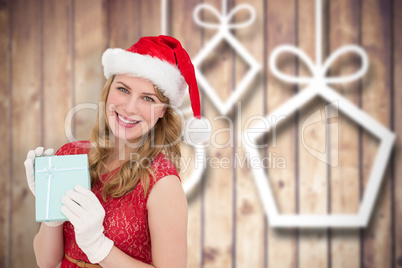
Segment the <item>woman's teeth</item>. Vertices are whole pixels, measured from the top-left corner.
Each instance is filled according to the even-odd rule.
[[[133,121],[127,120],[122,117],[118,114],[118,116],[119,120],[120,120],[125,123],[128,124],[135,124],[139,122],[140,121]]]

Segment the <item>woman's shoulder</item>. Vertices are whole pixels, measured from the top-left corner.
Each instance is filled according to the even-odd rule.
[[[178,177],[180,179],[179,175],[175,166],[163,153],[159,153],[155,158],[152,163],[152,168],[154,175],[155,173],[154,178],[156,182],[160,179],[169,175],[174,175]]]
[[[91,147],[91,144],[89,140],[85,140],[87,141],[76,141],[65,144],[62,147],[58,149],[55,155],[67,155],[84,154],[88,154],[89,151]]]
[[[175,166],[163,153],[159,153],[154,159],[152,162],[152,173],[149,188],[146,199],[147,200],[155,184],[160,180],[168,176],[173,175],[177,177],[180,182],[181,180],[179,174]]]
[[[159,153],[152,162],[152,166],[157,169],[164,168],[170,169],[172,168],[176,169],[174,165],[163,153]]]

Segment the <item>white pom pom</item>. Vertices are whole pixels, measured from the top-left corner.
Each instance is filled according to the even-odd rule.
[[[186,143],[192,145],[202,144],[203,143],[209,139],[211,135],[211,125],[208,119],[201,117],[201,119],[198,119],[194,117],[192,117],[186,120],[186,122],[183,136],[185,144]]]

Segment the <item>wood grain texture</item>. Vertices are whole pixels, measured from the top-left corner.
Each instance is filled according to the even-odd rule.
[[[43,0],[43,18],[44,22],[43,35],[43,55],[42,59],[44,68],[43,79],[43,100],[44,142],[43,146],[46,148],[55,148],[56,150],[64,144],[68,142],[65,132],[65,119],[68,112],[72,107],[73,74],[72,49],[73,49],[72,42],[72,16],[73,8],[72,1],[61,1],[57,3],[49,0]]]
[[[224,169],[219,167],[220,159],[233,159],[234,154],[233,119],[235,115],[231,112],[226,116],[220,116],[218,111],[208,99],[205,99],[204,106],[205,115],[211,123],[212,127],[211,143],[207,151],[210,158],[207,162],[205,186],[203,190],[203,201],[204,234],[203,239],[204,243],[203,248],[203,267],[231,267],[233,264],[234,237],[233,206],[234,175],[235,171],[232,165]],[[233,75],[235,55],[229,44],[222,40],[217,46],[201,64],[201,70],[208,81],[217,92],[221,99],[225,100],[230,96],[235,84]],[[216,29],[204,30],[203,47],[216,33]],[[205,21],[216,22],[216,18],[209,12],[204,12],[203,17]],[[220,3],[216,1],[205,1],[203,2],[214,6],[219,12],[223,12]],[[228,3],[228,10],[232,9],[233,3]]]
[[[41,5],[37,3],[17,0],[12,2],[11,10],[12,36],[12,73],[11,77],[12,81],[12,157],[12,205],[10,263],[11,267],[31,267],[35,262],[32,244],[33,238],[37,231],[38,226],[35,222],[34,198],[27,185],[23,163],[29,150],[38,147],[41,141],[41,105],[42,83],[41,78],[42,74],[41,59],[41,28],[42,24],[41,17]],[[25,258],[20,258],[22,253]]]
[[[393,67],[393,112],[393,131],[397,134],[395,144],[393,161],[392,165],[394,169],[393,172],[393,201],[392,199],[393,207],[393,233],[392,237],[394,246],[393,251],[393,255],[394,259],[392,261],[393,267],[402,267],[402,194],[402,150],[402,139],[401,135],[402,131],[402,75],[402,36],[400,33],[400,25],[402,25],[402,1],[394,1],[393,10],[393,34],[392,32],[393,38]]]
[[[105,80],[103,73],[103,68],[101,62],[101,57],[107,46],[107,29],[106,18],[107,14],[105,0],[99,0],[79,1],[75,0],[74,4],[74,96],[73,105],[84,104],[89,106],[94,104],[98,105],[99,96],[104,84]],[[92,129],[96,121],[97,111],[90,108],[80,110],[76,113],[74,118],[75,136],[76,140],[88,140],[90,136]]]
[[[321,159],[317,159],[307,151],[304,145],[308,146],[314,150],[325,153],[326,138],[325,114],[323,110],[326,104],[321,98],[316,98],[303,107],[298,114],[298,143],[299,201],[298,205],[300,214],[326,214],[328,205],[328,190],[327,164]],[[318,229],[314,230],[300,230],[299,243],[299,267],[327,267],[328,259],[328,237],[325,229]],[[309,55],[313,62],[316,62],[315,32],[315,1],[307,0],[298,1],[298,46]],[[318,112],[322,121],[309,125],[303,125],[309,117]],[[298,75],[303,76],[307,76],[311,75],[306,70],[304,66],[299,65]],[[323,49],[326,43],[323,43]]]
[[[268,136],[268,149],[264,156],[271,160],[271,166],[268,170],[269,181],[274,193],[278,209],[282,213],[297,213],[296,208],[296,180],[297,182],[296,161],[296,127],[295,114],[283,119],[283,121],[278,119],[278,124],[273,129]],[[268,1],[267,6],[267,21],[266,25],[267,33],[267,53],[266,64],[267,68],[265,71],[267,87],[266,101],[267,105],[265,109],[267,114],[272,112],[287,100],[294,96],[296,86],[292,84],[285,84],[272,75],[271,71],[268,67],[269,56],[277,46],[285,44],[292,44],[296,45],[297,32],[296,31],[296,2],[292,0],[288,1]],[[291,229],[284,230],[269,228],[267,237],[268,243],[268,267],[285,267],[290,268],[297,266],[297,242],[296,231]],[[284,58],[280,57],[278,61],[278,68],[285,73],[296,75],[296,60],[288,54]]]
[[[338,164],[334,167],[329,166],[330,186],[330,205],[329,209],[331,214],[353,214],[357,213],[360,205],[360,192],[359,153],[360,149],[359,136],[359,125],[343,113],[339,113],[336,119],[329,123],[335,123],[337,128],[330,132],[330,142],[336,146],[331,146],[331,154],[332,160],[337,160]],[[359,45],[359,19],[360,13],[358,1],[348,1],[341,0],[337,1],[330,1],[328,9],[329,13],[328,23],[328,40],[327,57],[334,51],[339,48],[346,45],[353,44]],[[330,260],[332,267],[360,267],[360,233],[358,229],[344,230],[333,229],[330,234]],[[353,53],[342,57],[334,63],[329,72],[328,76],[340,76],[350,74],[357,71],[360,67],[360,61]],[[359,107],[359,86],[362,81],[356,81],[352,83],[330,86],[355,105]]]
[[[198,0],[193,0],[191,1],[182,1],[173,3],[169,8],[168,17],[171,18],[169,29],[171,29],[170,34],[179,40],[193,60],[202,47],[202,29],[193,22],[192,13],[193,9],[202,2]],[[201,218],[202,208],[202,188],[203,182],[201,181],[191,193],[188,199],[188,254],[187,267],[201,267],[202,257],[202,222]],[[201,167],[195,157],[195,151],[193,147],[186,145],[182,142],[182,154],[183,160],[182,170],[180,175],[184,184],[196,167]],[[183,103],[182,108],[189,107],[190,102],[187,96]],[[201,101],[204,99],[201,91]],[[205,178],[205,173],[202,179],[203,181]],[[202,112],[205,110],[202,105]]]
[[[248,121],[253,119],[256,115],[261,116],[264,114],[264,92],[262,71],[257,75],[247,88],[247,92],[238,103],[235,110],[236,116],[234,117],[235,123],[235,159],[232,160],[232,164],[235,168],[235,217],[233,218],[235,222],[235,242],[234,240],[235,251],[234,262],[237,267],[263,267],[265,251],[265,216],[258,192],[254,182],[251,169],[249,165],[242,165],[242,161],[247,158],[245,147],[245,140],[243,136]],[[262,67],[264,64],[264,49],[261,45],[264,41],[264,15],[265,11],[261,0],[245,1],[235,1],[235,6],[239,6],[246,3],[251,5],[256,10],[256,18],[254,22],[247,27],[241,28],[234,31],[234,36],[240,43]],[[235,72],[234,72],[236,84],[239,84],[251,67],[245,62],[241,56],[236,53],[235,64]],[[239,23],[247,21],[251,17],[249,13],[243,10],[237,13],[234,17],[233,23]]]
[[[122,0],[116,0],[114,1],[108,1],[108,7],[109,12],[108,21],[108,47],[115,48],[119,48],[126,49],[132,46],[140,38],[141,26],[141,5],[140,1]]]
[[[390,1],[382,1],[370,0],[368,1],[362,1],[362,45],[366,50],[370,59],[370,68],[368,73],[365,77],[362,89],[362,109],[372,117],[388,128],[390,125],[390,117],[391,53],[390,49],[391,31],[390,22],[391,8]],[[369,225],[364,231],[363,242],[363,266],[368,268],[373,267],[390,267],[391,255],[391,207],[390,175],[389,170],[384,174],[382,186],[379,191],[378,197],[374,207]],[[363,190],[367,183],[368,177],[371,170],[372,164],[378,148],[378,141],[366,133],[363,133],[362,146],[362,151],[363,157],[362,162]],[[376,28],[371,26],[376,24]]]
[[[0,196],[3,198],[0,198],[0,267],[7,267],[10,263],[10,243],[11,239],[10,235],[11,221],[10,215],[11,209],[11,176],[12,172],[10,167],[12,160],[10,156],[12,139],[11,134],[11,99],[11,83],[10,79],[11,69],[11,61],[10,46],[11,42],[10,37],[10,1],[3,1],[0,6],[0,68],[2,71],[0,74],[0,113],[2,116],[2,124],[0,127],[0,137],[2,137],[3,141],[2,147],[3,153],[0,154]]]
[[[243,3],[251,4],[257,12],[257,20],[246,28],[232,31],[236,38],[264,68],[255,79],[240,104],[227,118],[223,117],[201,90],[203,114],[211,121],[213,134],[205,157],[209,157],[202,182],[189,198],[188,253],[188,267],[258,267],[311,268],[402,267],[402,169],[401,165],[402,105],[402,38],[400,32],[402,21],[402,2],[397,0],[324,0],[324,58],[340,46],[360,43],[369,55],[370,65],[368,73],[362,80],[348,84],[330,86],[386,127],[392,129],[397,137],[392,160],[384,179],[368,228],[357,230],[274,230],[267,223],[251,174],[251,168],[237,162],[245,157],[242,136],[246,120],[255,115],[267,115],[304,88],[284,83],[273,77],[268,67],[269,55],[276,46],[283,44],[296,44],[315,61],[315,0],[228,0],[228,11]],[[161,0],[142,1],[120,0],[53,1],[47,0],[0,0],[0,113],[4,116],[0,128],[0,136],[5,142],[0,160],[0,267],[33,267],[35,262],[32,241],[38,227],[34,220],[34,199],[27,187],[23,165],[27,151],[40,145],[56,148],[65,143],[64,120],[69,109],[81,103],[98,104],[98,97],[104,83],[101,56],[107,47],[128,48],[142,36],[161,34]],[[329,132],[332,146],[339,137],[339,152],[331,146],[330,157],[339,157],[339,165],[332,168],[310,155],[302,144],[301,135],[304,130],[305,144],[322,153],[325,146],[325,125],[320,123],[302,128],[306,118],[318,111],[325,117],[324,108],[327,103],[318,98],[300,110],[276,131],[275,144],[272,132],[267,137],[269,148],[260,152],[264,156],[271,156],[271,166],[267,172],[280,211],[291,213],[356,213],[378,148],[378,141],[342,114],[329,123],[338,123],[339,131]],[[221,12],[221,1],[212,0],[168,1],[168,33],[178,38],[193,59],[216,33],[217,29],[204,29],[193,22],[192,14],[196,4],[209,3]],[[203,73],[222,99],[226,100],[249,67],[227,42],[222,41],[201,65]],[[88,139],[96,118],[97,110],[85,109],[75,113],[73,126],[75,139]],[[335,62],[328,74],[332,76],[350,74],[361,66],[359,59],[351,54]],[[279,58],[280,69],[288,74],[310,75],[300,61],[287,55]],[[183,146],[183,155],[186,160],[194,156],[194,148]],[[196,164],[191,158],[189,168],[181,174],[184,183]],[[240,22],[248,18],[247,12],[238,12],[231,22]],[[219,22],[210,12],[204,12],[201,17],[208,22]],[[285,160],[285,169],[273,166],[272,158]],[[227,159],[230,163],[218,166]]]
[[[141,10],[140,16],[141,22],[141,28],[140,32],[141,36],[155,36],[160,35],[162,30],[161,27],[161,0],[142,0],[138,2],[140,2]]]

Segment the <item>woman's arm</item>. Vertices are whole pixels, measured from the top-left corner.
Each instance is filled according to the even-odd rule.
[[[64,255],[63,225],[52,227],[42,223],[39,231],[34,239],[34,250],[36,258],[37,263],[40,268],[55,268],[61,261]]]
[[[55,267],[60,263],[63,257],[64,250],[63,231],[63,222],[52,222],[48,223],[42,223],[40,229],[38,233],[34,239],[34,250],[38,266],[42,268]],[[53,155],[54,149],[50,148],[46,150],[42,147],[38,147],[34,150],[31,150],[28,152],[26,161],[24,163],[26,172],[27,182],[30,189],[33,195],[35,196],[35,188],[34,167],[35,157],[48,156]]]
[[[153,188],[148,199],[147,205],[148,211],[148,219],[151,238],[153,266],[148,265],[132,258],[115,247],[113,247],[110,253],[104,260],[99,263],[103,268],[115,267],[119,267],[123,268],[128,267],[155,267],[159,268],[170,267],[180,268],[181,267],[186,267],[187,259],[187,232],[188,210],[186,197],[179,179],[174,174],[163,178],[158,181]]]
[[[150,194],[147,205],[148,209],[148,217],[150,232],[152,247],[152,255],[153,263],[157,268],[170,267],[186,267],[187,263],[187,233],[188,213],[187,200],[180,181],[176,176],[172,175],[164,178],[157,182],[153,188]]]

